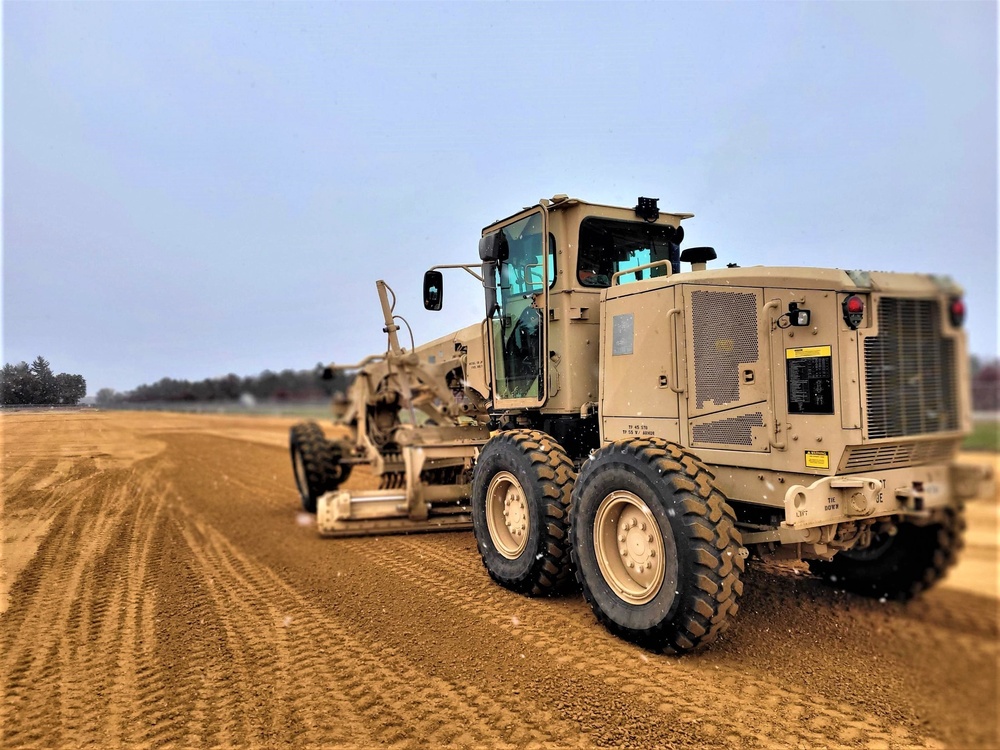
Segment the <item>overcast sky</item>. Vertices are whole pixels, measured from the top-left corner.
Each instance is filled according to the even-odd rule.
[[[657,196],[665,210],[693,212],[685,245],[714,245],[723,262],[949,273],[966,287],[972,351],[990,357],[997,353],[997,9],[996,3],[360,3],[5,3],[3,7],[3,361],[48,357],[55,370],[83,374],[91,394],[104,386],[124,390],[168,376],[192,379],[356,360],[385,348],[374,281],[383,277],[395,290],[419,343],[481,318],[481,289],[462,273],[447,277],[444,313],[425,312],[420,301],[420,275],[432,263],[476,262],[481,227],[545,196],[562,193],[597,202],[632,205],[638,195]]]

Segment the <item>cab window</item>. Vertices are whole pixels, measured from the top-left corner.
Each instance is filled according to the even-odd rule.
[[[589,217],[581,223],[577,275],[578,282],[585,286],[608,287],[615,273],[662,260],[671,260],[674,273],[679,271],[679,247],[671,241],[675,233],[672,226]],[[620,284],[664,275],[666,270],[660,267],[625,274],[618,279]]]
[[[541,238],[542,214],[536,213],[501,229],[508,247],[508,259],[503,263],[502,296],[507,299],[537,294],[543,291],[542,245]],[[548,272],[550,287],[555,281],[555,238],[550,234],[549,239]]]

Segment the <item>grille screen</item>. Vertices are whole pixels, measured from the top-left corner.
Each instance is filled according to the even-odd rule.
[[[947,462],[954,456],[958,442],[950,440],[934,440],[934,441],[915,443],[898,443],[885,445],[854,447],[849,448],[842,467],[846,470],[899,467],[926,463]]]
[[[878,303],[879,335],[865,340],[865,371],[867,390],[868,437],[872,439],[913,435],[955,430],[958,426],[954,342],[941,336],[941,316],[937,301],[884,297]]]
[[[694,339],[695,387],[696,408],[701,409],[707,401],[720,406],[740,401],[740,364],[754,364],[758,359],[757,298],[753,293],[693,291],[691,296]]]
[[[693,438],[695,442],[749,446],[753,445],[752,434],[752,427],[764,427],[763,416],[761,412],[749,414],[724,419],[712,422],[693,425]]]

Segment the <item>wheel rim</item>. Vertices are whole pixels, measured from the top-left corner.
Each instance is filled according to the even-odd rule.
[[[296,482],[300,492],[303,496],[307,496],[309,493],[306,468],[300,450],[295,450],[293,459]]]
[[[523,489],[515,476],[509,472],[501,471],[495,475],[491,481],[486,494],[486,520],[491,539],[500,554],[509,559],[516,559],[524,550],[527,544],[530,521],[527,501]]]
[[[598,508],[594,523],[594,544],[598,566],[605,580],[615,594],[628,603],[638,605],[647,603],[656,597],[667,581],[674,586],[677,567],[675,542],[669,528],[665,537],[648,506],[635,494],[625,491],[616,491],[605,497]]]

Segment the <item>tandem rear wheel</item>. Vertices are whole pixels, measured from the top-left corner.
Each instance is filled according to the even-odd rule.
[[[577,579],[598,620],[614,634],[654,650],[685,652],[716,639],[738,610],[744,554],[734,512],[715,485],[713,475],[694,456],[661,439],[651,438],[614,442],[595,452],[584,464],[574,490],[572,502],[571,553]]]
[[[899,523],[893,535],[883,533],[874,536],[869,546],[838,552],[830,561],[809,561],[810,570],[829,584],[864,596],[905,601],[912,599],[938,582],[957,561],[958,554],[963,546],[963,534],[965,527],[964,510],[960,507],[946,508],[937,522],[920,525],[908,522]]]

